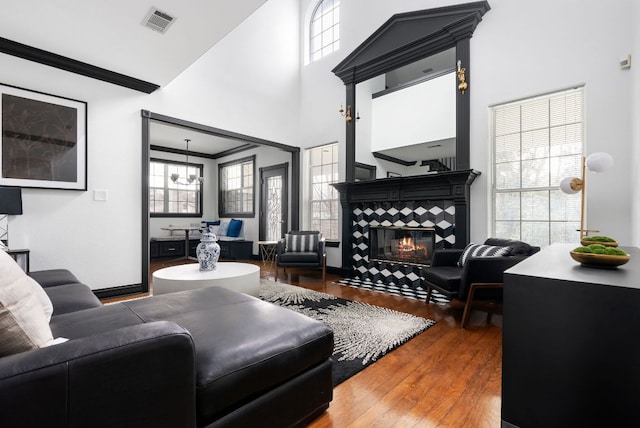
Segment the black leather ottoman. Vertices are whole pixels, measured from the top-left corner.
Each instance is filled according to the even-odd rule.
[[[325,410],[332,398],[331,356],[333,349],[333,332],[328,326],[297,313],[244,294],[234,292],[221,287],[211,287],[163,295],[65,314],[53,318],[51,324],[54,335],[72,339],[96,334],[132,325],[162,321],[172,321],[187,330],[193,338],[195,355],[195,386],[196,418],[198,426],[271,426],[278,427],[301,425]]]

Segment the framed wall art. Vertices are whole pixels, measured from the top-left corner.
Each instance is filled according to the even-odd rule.
[[[2,84],[0,84],[0,108],[1,124],[0,159],[0,185],[26,187],[79,190],[87,191],[87,102],[80,101]]]

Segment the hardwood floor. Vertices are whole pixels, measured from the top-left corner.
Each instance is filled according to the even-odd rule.
[[[279,281],[333,294],[337,296],[381,306],[435,320],[437,324],[338,386],[334,390],[334,398],[328,410],[310,424],[311,428],[336,427],[500,427],[501,397],[502,315],[487,316],[484,311],[473,311],[467,329],[460,329],[462,306],[453,304],[442,306],[390,295],[334,284],[340,277],[327,273],[327,281],[323,284],[319,270],[306,272],[289,270],[286,275],[280,275]],[[273,265],[260,263],[262,278],[274,279]],[[153,261],[150,272],[171,264]]]

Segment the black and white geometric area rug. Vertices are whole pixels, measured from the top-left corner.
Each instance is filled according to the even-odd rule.
[[[298,312],[329,325],[334,333],[333,374],[333,386],[337,385],[357,373],[383,356],[434,325],[435,321],[381,307],[344,299],[331,295],[295,286],[262,279],[260,287],[260,295],[261,299]]]
[[[367,279],[363,280],[356,278],[347,278],[335,282],[338,283],[336,284],[380,292],[423,301],[426,299],[426,290],[419,286],[415,288],[405,285],[397,285],[392,282],[388,284],[383,283],[382,281],[374,282]],[[431,301],[437,304],[445,304],[450,302],[450,299],[436,290],[432,290]]]

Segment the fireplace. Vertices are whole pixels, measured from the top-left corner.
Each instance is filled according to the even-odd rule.
[[[403,295],[411,288],[425,297],[426,293],[422,287],[422,266],[431,264],[434,248],[463,248],[469,239],[470,206],[469,202],[470,186],[480,173],[473,170],[458,170],[420,176],[412,176],[339,183],[332,184],[340,193],[342,212],[342,256],[344,276],[369,284],[382,285],[388,290],[395,290]],[[427,248],[426,260],[407,261],[408,255],[393,260],[394,252],[390,250],[385,253],[384,234],[378,231],[380,227],[415,229],[431,228],[432,246]]]
[[[372,261],[399,262],[404,264],[419,265],[429,265],[434,248],[434,240],[435,228],[411,227],[396,227],[372,226],[369,228],[370,242],[370,249],[369,259]]]

